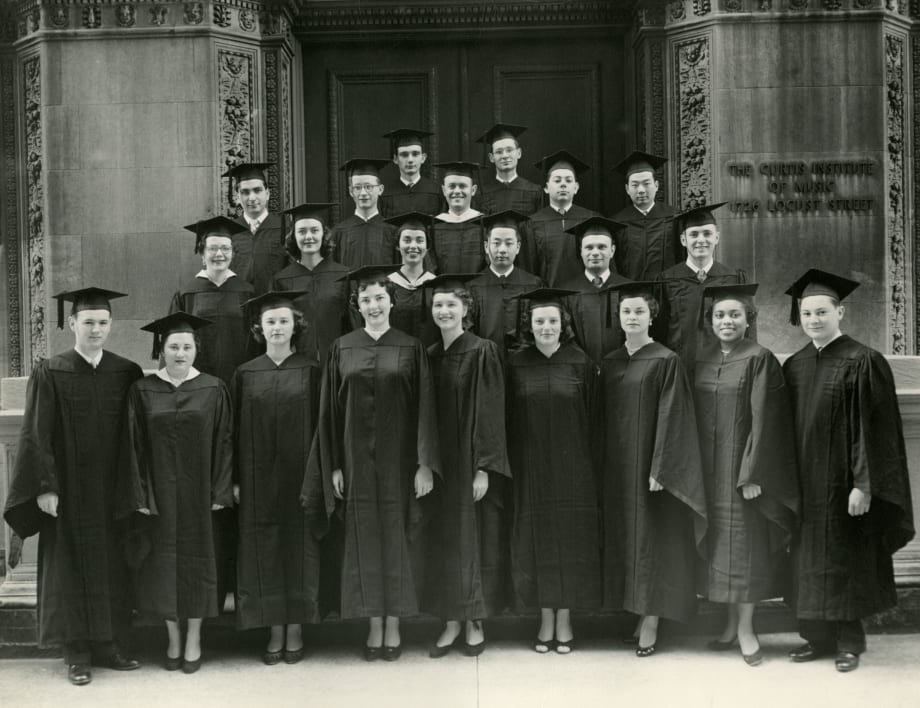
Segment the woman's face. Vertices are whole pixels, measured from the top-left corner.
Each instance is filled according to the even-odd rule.
[[[648,303],[643,297],[629,297],[624,299],[620,302],[619,311],[621,327],[627,335],[638,335],[647,334],[651,321],[651,315]]]
[[[450,331],[458,328],[462,328],[463,319],[467,313],[467,307],[460,298],[451,293],[434,293],[432,303],[432,315],[436,325],[442,330]]]
[[[311,255],[319,253],[323,243],[324,229],[322,222],[314,218],[304,218],[297,221],[294,228],[294,236],[296,244],[302,255]]]
[[[562,317],[559,307],[552,305],[548,305],[534,308],[531,313],[531,325],[536,343],[545,346],[553,346],[559,343],[562,329]]]
[[[203,257],[203,264],[208,274],[224,272],[229,269],[233,254],[232,241],[230,237],[223,236],[210,235],[205,238]]]
[[[358,308],[368,328],[375,329],[382,328],[389,324],[389,316],[392,306],[389,294],[384,286],[375,283],[367,286],[358,292],[357,296]]]
[[[420,229],[404,228],[400,234],[398,246],[403,265],[415,265],[422,262],[427,252],[427,237],[425,231]]]
[[[727,343],[735,343],[743,338],[748,327],[746,310],[743,303],[734,299],[726,299],[713,303],[712,322],[713,331],[720,341]]]
[[[193,332],[175,332],[168,335],[163,345],[163,354],[167,373],[172,377],[178,379],[185,379],[196,357],[197,351]]]
[[[263,311],[260,320],[263,335],[268,345],[286,345],[290,343],[294,330],[294,316],[290,307],[278,307]]]

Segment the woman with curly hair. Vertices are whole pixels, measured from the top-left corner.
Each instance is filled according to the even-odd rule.
[[[539,653],[554,651],[565,655],[573,649],[571,610],[593,610],[600,605],[600,562],[598,505],[592,449],[596,446],[592,413],[596,381],[596,368],[587,355],[574,343],[569,314],[563,300],[575,291],[541,288],[521,296],[529,302],[524,336],[533,343],[510,355],[507,389],[510,451],[514,488],[514,515],[511,544],[513,585],[517,609],[541,608],[541,623],[533,648]]]
[[[234,496],[239,506],[239,534],[237,588],[237,615],[239,628],[271,627],[270,638],[262,658],[265,664],[295,663],[303,657],[302,623],[317,621],[319,553],[299,500],[305,467],[316,425],[321,371],[315,359],[291,346],[306,327],[302,313],[292,304],[303,292],[269,292],[245,303],[256,340],[265,343],[266,353],[242,365],[235,371],[230,388],[235,414]]]

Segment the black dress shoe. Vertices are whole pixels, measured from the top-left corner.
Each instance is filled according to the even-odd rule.
[[[793,662],[800,663],[808,662],[828,655],[832,652],[826,648],[814,645],[810,643],[806,643],[790,651],[789,656]]]
[[[837,653],[835,661],[835,667],[838,672],[849,672],[858,668],[859,664],[859,656],[854,653],[845,651],[841,651]]]
[[[471,644],[464,642],[463,649],[464,654],[469,657],[475,657],[482,654],[486,646],[486,640],[484,640],[476,644]]]
[[[383,647],[383,659],[390,662],[395,661],[399,659],[401,655],[401,644],[394,647],[386,646]]]
[[[285,649],[283,655],[284,662],[287,664],[295,664],[301,661],[304,655],[304,649],[302,646],[300,649],[292,650]]]
[[[380,658],[383,652],[383,647],[374,647],[366,645],[363,648],[363,656],[366,661],[371,662],[376,660]]]
[[[89,684],[92,679],[91,665],[87,664],[70,664],[68,668],[68,676],[69,680],[72,684],[77,686]]]
[[[279,664],[282,660],[284,655],[283,648],[276,651],[265,651],[262,656],[263,663],[269,666]]]
[[[182,668],[182,656],[173,658],[166,655],[165,668],[168,671],[176,671]]]
[[[656,652],[656,644],[653,644],[647,647],[643,647],[640,645],[638,645],[635,651],[637,657],[643,658],[653,656]]]
[[[459,632],[458,634],[451,643],[443,646],[433,645],[429,651],[429,658],[442,658],[448,654],[457,644],[460,638]]]
[[[93,663],[98,666],[120,671],[131,671],[139,668],[140,664],[137,660],[124,657],[120,652],[117,651]]]
[[[192,661],[188,660],[184,660],[182,665],[182,669],[183,673],[188,674],[192,674],[196,672],[200,669],[202,662],[201,656],[196,660]]]

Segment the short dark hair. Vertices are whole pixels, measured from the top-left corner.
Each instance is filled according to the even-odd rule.
[[[290,307],[292,313],[294,324],[292,339],[292,347],[303,332],[307,329],[308,325],[303,313],[298,308]],[[263,344],[266,342],[261,324],[261,317],[265,310],[272,309],[277,309],[277,307],[288,307],[285,305],[281,305],[276,307],[265,307],[259,314],[256,320],[252,323],[250,328],[254,338],[258,343]]]
[[[356,286],[349,299],[350,308],[359,313],[358,298],[358,294],[372,285],[378,285],[384,288],[389,296],[392,308],[396,308],[396,284],[385,276],[378,276],[369,278],[358,280]]]
[[[660,311],[660,306],[658,300],[652,292],[643,290],[638,292],[621,293],[618,299],[617,311],[619,312],[620,305],[624,299],[641,298],[645,300],[649,308],[650,318],[654,320],[658,315]]]
[[[298,262],[302,256],[302,252],[297,245],[296,239],[294,234],[297,221],[303,220],[303,218],[294,220],[294,221],[285,236],[284,246],[289,255]],[[331,230],[324,220],[320,219],[315,219],[323,225],[323,233],[320,254],[323,258],[329,257],[331,253],[331,245],[330,238]],[[314,217],[305,217],[308,218],[316,218]]]
[[[531,302],[527,308],[526,316],[521,324],[521,339],[524,344],[535,344],[535,340],[532,328],[532,313],[534,309],[541,307],[556,307],[560,312],[561,320],[562,324],[560,336],[560,344],[564,344],[574,339],[574,332],[572,326],[572,317],[568,310],[563,306],[558,303],[552,302]]]

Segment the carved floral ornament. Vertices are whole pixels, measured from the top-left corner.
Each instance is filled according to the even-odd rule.
[[[120,27],[132,27],[135,23],[135,9],[132,5],[126,4],[120,4],[116,6],[116,19]]]

